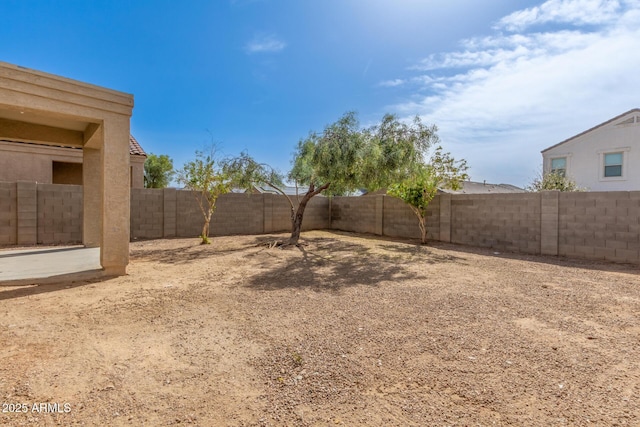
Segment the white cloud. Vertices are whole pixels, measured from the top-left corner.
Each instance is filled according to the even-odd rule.
[[[378,86],[387,87],[396,87],[404,85],[406,81],[402,79],[395,79],[391,80],[383,81],[379,83],[378,82]]]
[[[539,6],[515,12],[501,19],[496,27],[514,31],[521,30],[533,25],[538,25],[552,22],[559,23],[567,23],[577,25],[588,25],[609,23],[613,21],[617,18],[621,6],[619,0],[549,0]]]
[[[427,122],[437,124],[443,141],[454,154],[469,160],[473,179],[503,182],[524,185],[533,177],[541,161],[540,150],[640,105],[640,87],[637,83],[640,58],[640,1],[549,0],[538,7],[513,13],[500,22],[521,29],[533,23],[550,22],[551,17],[557,22],[584,23],[586,19],[575,9],[579,4],[588,9],[594,5],[603,5],[602,16],[589,18],[598,25],[582,30],[560,26],[556,31],[495,34],[462,41],[462,50],[429,56],[407,71],[422,74],[395,79],[412,82],[420,89],[406,102],[393,106],[397,112],[409,116],[421,114]]]
[[[245,45],[245,51],[250,54],[259,53],[274,53],[282,51],[287,45],[285,42],[274,35],[269,34],[267,35],[262,35],[254,37],[252,40]]]

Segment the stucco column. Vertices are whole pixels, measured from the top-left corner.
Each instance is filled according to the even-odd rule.
[[[106,275],[121,275],[126,274],[126,267],[129,261],[130,217],[130,162],[129,145],[130,125],[128,116],[115,115],[103,122],[104,141],[102,151],[102,174],[103,178],[102,221],[101,264]]]
[[[83,149],[83,244],[87,247],[100,247],[102,239],[102,215],[103,207],[102,202],[103,184],[102,161],[102,137],[97,148],[88,148],[86,145]]]

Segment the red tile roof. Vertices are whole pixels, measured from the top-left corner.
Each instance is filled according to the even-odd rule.
[[[147,156],[145,152],[141,146],[138,142],[133,136],[134,135],[130,135],[129,142],[130,154],[132,155],[136,155]]]

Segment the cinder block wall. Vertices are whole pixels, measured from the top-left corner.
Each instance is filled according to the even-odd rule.
[[[451,196],[451,242],[474,246],[489,247],[507,251],[512,251],[536,254],[540,253],[541,209],[540,193],[524,193],[520,194],[461,195]]]
[[[539,193],[476,195],[439,195],[430,204],[428,212],[428,239],[519,252],[640,263],[640,192],[600,192],[572,193],[545,192]],[[24,245],[62,243],[78,243],[82,241],[82,186],[39,184],[27,182],[8,183],[0,181],[0,245]],[[420,237],[417,219],[407,205],[391,196],[378,195],[359,197],[314,198],[307,206],[302,230],[333,229],[390,236],[416,238]],[[203,218],[193,192],[170,189],[131,189],[131,238],[194,237],[201,233]],[[211,235],[251,234],[290,231],[290,206],[285,197],[271,194],[248,195],[244,194],[229,194],[220,197],[211,223]]]
[[[401,200],[390,196],[384,196],[383,225],[383,234],[389,236],[395,237],[416,238],[420,238],[420,231],[416,214]],[[440,240],[440,196],[436,196],[429,205],[427,211],[427,240]]]
[[[559,206],[558,254],[566,256],[593,259],[603,259],[633,263],[640,262],[640,192],[591,192],[587,193],[560,193]]]
[[[198,201],[200,194],[195,192],[171,189],[131,189],[131,238],[194,237],[201,234],[204,220]],[[210,222],[210,236],[242,234],[258,234],[291,230],[290,205],[284,196],[269,194],[226,194],[219,197],[216,203],[216,209]],[[306,208],[302,230],[329,228],[329,200],[324,197],[316,197],[309,202]],[[297,202],[294,197],[294,206],[297,207]]]
[[[191,191],[176,191],[176,222],[175,226],[176,230],[176,237],[189,237],[198,236],[201,234],[203,225],[203,217],[196,199]]]
[[[374,195],[358,197],[334,197],[331,201],[331,228],[344,231],[382,235],[394,237],[415,238],[420,238],[420,231],[416,215],[406,204],[399,199],[385,195]],[[430,203],[427,212],[427,239],[440,240],[440,196],[436,196],[434,200]]]
[[[260,234],[264,232],[264,204],[263,195],[243,194],[225,194],[218,198],[210,226],[210,232],[213,236],[241,234]],[[201,214],[199,223],[202,225],[204,220]]]
[[[331,228],[337,230],[375,234],[377,226],[376,219],[376,203],[378,196],[366,196],[362,197],[333,197],[331,201]],[[382,229],[377,233],[382,235]]]
[[[0,182],[0,245],[13,245],[17,244],[17,187],[16,183]]]
[[[164,189],[149,189],[131,188],[131,196],[130,207],[131,205],[130,222],[130,235],[132,239],[139,238],[162,238],[164,235]]]
[[[69,243],[78,244],[82,242],[83,208],[83,194],[82,186],[78,185],[37,184],[37,244],[52,244]]]

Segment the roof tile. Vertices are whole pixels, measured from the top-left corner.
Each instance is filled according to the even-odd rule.
[[[138,142],[133,135],[130,135],[129,142],[130,154],[132,155],[136,155],[147,156],[146,153]]]

